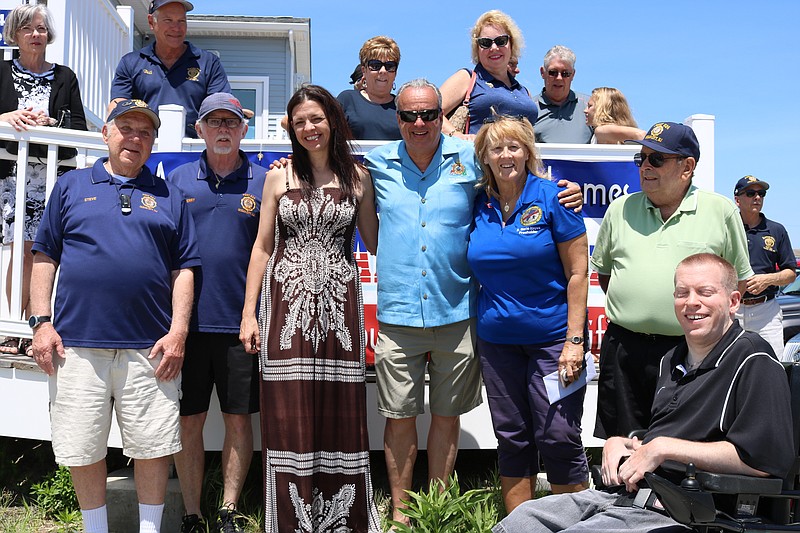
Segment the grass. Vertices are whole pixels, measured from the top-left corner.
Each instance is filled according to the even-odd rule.
[[[53,486],[43,494],[55,499],[63,489],[64,475],[57,473],[49,442],[42,442],[0,437],[0,533],[57,533],[79,531],[81,527],[80,513],[65,507],[56,514],[54,510],[37,507],[34,486],[42,487],[43,482],[57,480],[57,492]],[[436,513],[448,514],[448,508],[469,509],[470,519],[479,520],[480,524],[445,528],[448,532],[469,531],[469,532],[488,531],[488,527],[505,516],[496,464],[496,455],[491,451],[461,450],[456,463],[457,480],[447,490],[427,486],[427,459],[424,451],[419,454],[412,483],[414,494],[409,496],[409,500],[416,504],[417,520],[427,523],[427,531],[436,531],[432,525]],[[261,459],[256,452],[239,503],[239,510],[247,517],[246,531],[259,532],[263,517]],[[206,475],[203,491],[202,510],[212,525],[221,504],[222,486],[220,452],[208,452],[206,459]],[[391,526],[389,489],[383,453],[374,451],[371,457],[374,494],[384,532]],[[125,466],[127,461],[118,450],[109,450],[109,471]],[[47,514],[55,515],[53,519],[47,520]],[[424,531],[418,527],[414,531]]]

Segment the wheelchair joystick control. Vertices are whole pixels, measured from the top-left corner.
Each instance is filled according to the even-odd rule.
[[[686,489],[684,490],[699,491],[700,489],[700,485],[696,478],[696,466],[692,463],[688,463],[686,467],[686,476],[681,482],[681,488]]]

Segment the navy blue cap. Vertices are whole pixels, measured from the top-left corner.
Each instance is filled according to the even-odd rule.
[[[212,94],[206,97],[201,104],[198,114],[198,120],[202,120],[210,113],[215,110],[226,110],[236,114],[240,119],[251,118],[246,117],[247,113],[238,99],[230,93],[221,92]]]
[[[769,189],[770,185],[766,181],[760,180],[756,177],[751,175],[747,175],[737,181],[734,191],[734,196],[738,196],[743,190],[752,185],[758,185],[762,186],[764,190]]]
[[[699,162],[700,154],[699,142],[693,130],[689,127],[683,124],[671,122],[660,122],[652,126],[642,140],[626,140],[624,144],[639,144],[650,148],[661,153],[680,155],[686,157],[692,157]]]
[[[171,3],[178,3],[182,4],[187,12],[193,10],[194,8],[193,4],[185,0],[152,0],[150,4],[149,10],[149,14],[153,14],[156,10],[165,5]]]
[[[155,129],[157,130],[161,124],[160,120],[157,114],[149,107],[147,103],[142,100],[134,99],[127,99],[118,102],[114,108],[110,112],[106,122],[110,122],[119,117],[128,113],[135,112],[145,114],[153,123]]]

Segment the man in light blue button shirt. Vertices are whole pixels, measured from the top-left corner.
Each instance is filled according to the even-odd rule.
[[[397,93],[396,106],[402,140],[386,144],[369,152],[364,160],[373,177],[380,222],[377,262],[378,294],[377,316],[380,329],[375,355],[378,395],[378,410],[386,419],[384,446],[393,507],[393,520],[407,523],[408,519],[399,511],[411,485],[417,450],[416,417],[424,412],[424,387],[426,366],[430,379],[429,388],[431,419],[427,442],[429,478],[446,480],[452,472],[457,453],[460,430],[459,417],[481,403],[479,363],[474,351],[474,323],[477,289],[467,262],[467,244],[476,192],[475,185],[481,174],[472,143],[441,135],[441,95],[434,85],[422,78],[403,84]],[[573,183],[564,200],[570,204],[580,197],[579,189]]]

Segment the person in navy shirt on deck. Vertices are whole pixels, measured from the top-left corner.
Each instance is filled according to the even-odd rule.
[[[584,337],[588,284],[588,254],[586,231],[581,215],[558,204],[559,186],[538,176],[544,175],[534,142],[534,130],[527,118],[496,115],[481,128],[475,140],[476,155],[484,174],[478,186],[483,189],[475,201],[474,226],[471,230],[467,259],[480,288],[478,296],[477,346],[495,433],[497,437],[501,489],[508,512],[534,496],[540,456],[554,493],[576,492],[588,488],[588,467],[580,435],[585,387],[550,405],[542,377],[558,371],[564,385],[573,382],[584,369]]]
[[[152,0],[149,10],[148,22],[155,35],[155,43],[124,55],[118,64],[112,84],[110,109],[116,101],[131,98],[145,100],[157,113],[159,105],[174,104],[183,106],[186,111],[186,137],[197,138],[195,127],[201,103],[209,94],[232,91],[225,71],[218,57],[210,52],[199,48],[185,40],[187,29],[186,13],[195,7],[186,0]]]
[[[213,388],[215,384],[225,427],[222,458],[223,488],[223,507],[219,510],[218,525],[232,524],[241,526],[236,506],[251,462],[253,441],[251,414],[259,411],[258,358],[247,353],[239,339],[239,332],[247,269],[253,244],[257,236],[263,191],[267,169],[251,163],[239,147],[247,131],[246,114],[239,100],[229,93],[216,93],[206,98],[201,105],[196,130],[207,146],[198,160],[181,166],[172,171],[166,180],[183,190],[196,225],[203,268],[195,278],[195,299],[183,370],[181,407],[182,451],[175,458],[186,514],[183,519],[182,533],[206,532],[200,509],[205,456],[203,430]]]
[[[171,455],[181,450],[179,419],[180,374],[192,303],[194,267],[201,265],[194,225],[180,190],[153,175],[146,166],[160,122],[156,114],[141,100],[126,100],[116,104],[101,132],[110,152],[89,168],[71,171],[57,181],[48,202],[33,247],[34,259],[31,296],[34,360],[49,377],[53,452],[58,463],[69,467],[87,533],[107,532],[105,456],[113,406],[122,435],[123,453],[134,459],[141,531],[159,532]],[[51,302],[57,269],[59,276],[52,323]]]

